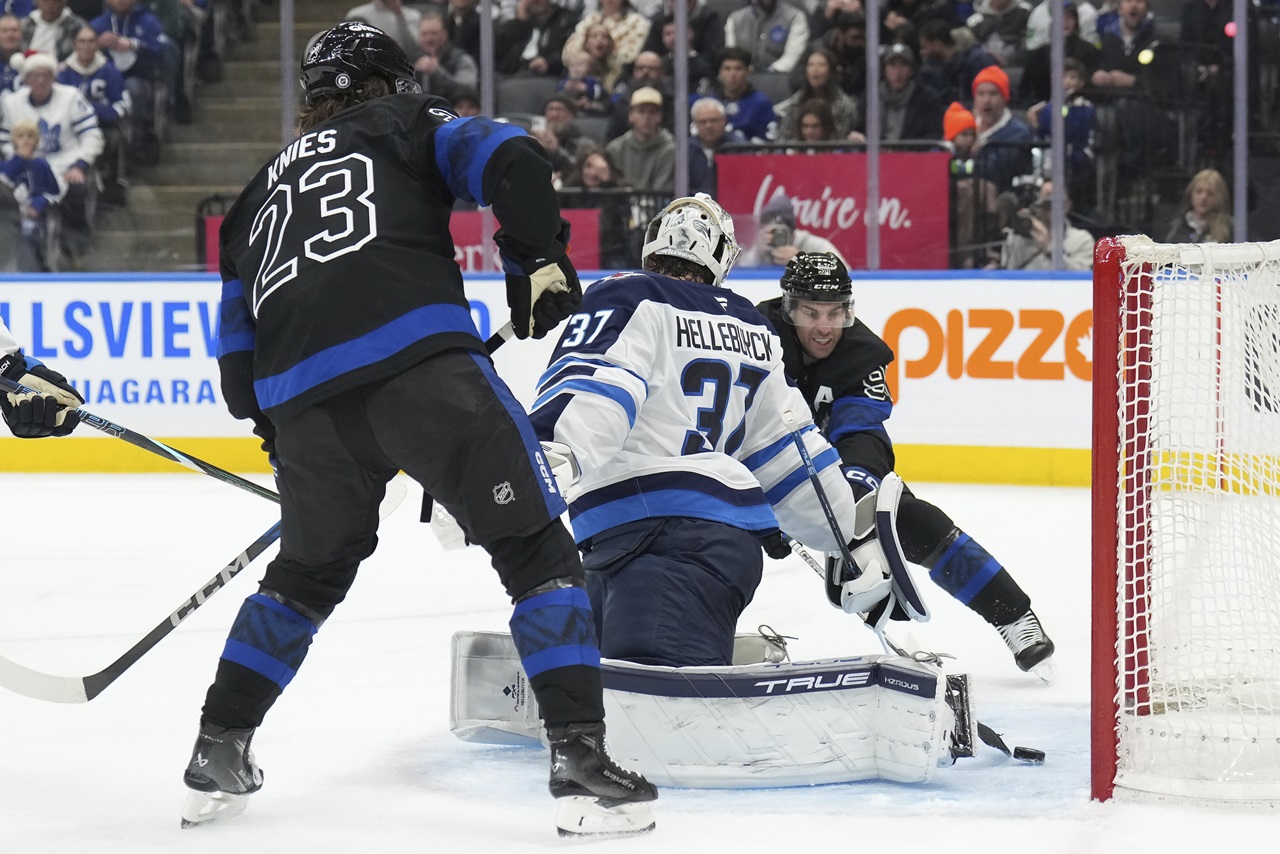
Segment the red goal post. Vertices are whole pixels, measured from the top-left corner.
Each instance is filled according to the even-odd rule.
[[[1094,264],[1092,560],[1092,797],[1280,805],[1280,241],[1271,244],[1161,245],[1141,236],[1099,240]]]

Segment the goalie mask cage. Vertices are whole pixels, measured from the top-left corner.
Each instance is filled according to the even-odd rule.
[[[1153,799],[1277,806],[1280,802],[1280,244],[1159,245],[1142,236],[1100,240],[1094,266],[1092,791],[1095,798]]]

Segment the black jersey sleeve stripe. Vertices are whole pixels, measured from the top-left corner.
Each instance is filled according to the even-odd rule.
[[[464,200],[487,206],[492,201],[484,195],[484,172],[489,160],[500,145],[509,139],[525,136],[525,132],[518,127],[480,116],[475,116],[448,122],[442,125],[436,133],[435,144],[436,164],[446,184],[454,195]]]

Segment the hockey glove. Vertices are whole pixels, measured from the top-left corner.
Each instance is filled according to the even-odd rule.
[[[569,225],[562,220],[561,231],[552,250],[545,254],[522,259],[514,241],[501,230],[494,236],[502,255],[512,324],[516,339],[541,338],[575,312],[581,304],[582,294],[579,278],[568,256]]]
[[[42,438],[52,436],[65,436],[71,433],[79,422],[79,415],[75,410],[85,401],[62,375],[38,362],[28,363],[20,352],[0,358],[0,375],[34,390],[35,393],[18,394],[12,393],[0,395],[0,412],[14,435],[19,438]]]
[[[864,614],[877,606],[889,596],[892,587],[889,575],[889,564],[876,537],[875,526],[876,492],[872,491],[859,499],[856,507],[853,539],[847,546],[855,566],[849,566],[842,554],[828,554],[827,559],[827,595],[832,604],[851,614]]]
[[[760,537],[763,550],[771,559],[777,560],[781,560],[791,556],[792,552],[781,531],[775,531]]]

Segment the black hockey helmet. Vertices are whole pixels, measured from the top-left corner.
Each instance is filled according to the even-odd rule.
[[[845,264],[837,255],[831,252],[808,253],[800,252],[793,256],[787,264],[780,282],[783,293],[783,309],[787,319],[800,325],[813,325],[821,316],[836,325],[853,326],[854,320],[852,282]],[[843,307],[843,318],[835,317],[829,312],[819,312],[813,307],[804,307],[800,303],[840,303]]]
[[[416,80],[413,67],[404,51],[396,41],[381,30],[363,23],[347,21],[319,34],[307,47],[301,65],[300,82],[305,92],[308,104],[325,95],[362,94],[366,80],[375,76],[384,79],[395,93],[417,93],[422,90]]]

